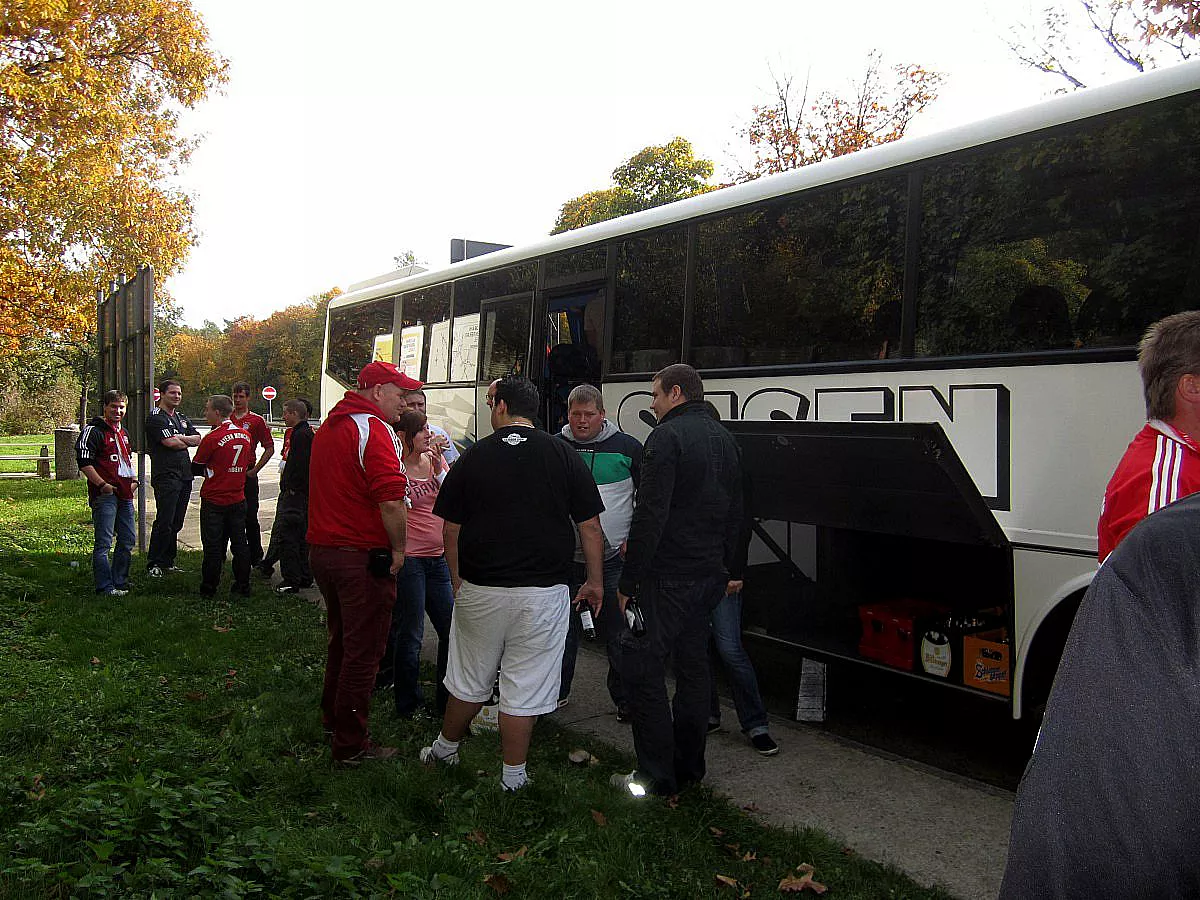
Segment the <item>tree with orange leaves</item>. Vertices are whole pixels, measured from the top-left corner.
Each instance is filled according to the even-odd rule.
[[[0,349],[19,352],[31,338],[49,334],[77,340],[93,327],[95,288],[118,273],[132,273],[141,263],[154,265],[160,281],[179,269],[193,241],[191,201],[167,182],[187,159],[194,142],[179,133],[178,109],[197,105],[225,80],[226,63],[212,51],[204,24],[187,0],[8,0],[0,6]]]
[[[754,154],[752,164],[743,170],[740,180],[744,181],[797,168],[876,145],[893,141],[903,136],[911,120],[936,98],[943,76],[915,64],[894,65],[885,70],[880,52],[872,51],[868,56],[866,70],[862,79],[853,85],[853,94],[846,98],[826,91],[809,103],[807,82],[799,97],[795,93],[791,75],[775,78],[776,98],[772,103],[754,107],[754,117],[740,133],[747,139]]]

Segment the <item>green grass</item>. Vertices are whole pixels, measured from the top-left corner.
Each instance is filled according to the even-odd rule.
[[[199,556],[184,555],[185,574],[146,584],[118,602],[94,597],[87,559],[91,534],[81,483],[0,483],[0,843],[0,897],[135,896],[281,896],[528,897],[665,898],[777,896],[779,881],[807,862],[835,898],[935,898],[947,895],[918,887],[900,873],[857,856],[818,832],[768,829],[703,789],[687,792],[676,802],[623,798],[607,785],[610,774],[631,769],[631,759],[544,721],[537,726],[530,762],[534,785],[515,796],[498,791],[498,739],[492,734],[470,739],[458,769],[428,770],[415,762],[417,750],[437,733],[434,721],[399,722],[381,700],[371,718],[376,739],[401,748],[400,762],[336,770],[323,743],[317,706],[325,656],[321,613],[303,600],[278,597],[259,586],[247,602],[203,601],[196,595]],[[566,755],[579,746],[591,751],[601,764],[575,768]]]

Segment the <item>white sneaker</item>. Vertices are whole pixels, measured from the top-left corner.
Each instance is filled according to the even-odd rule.
[[[532,784],[532,778],[527,775],[524,781],[515,786],[510,786],[506,783],[504,781],[503,777],[500,778],[500,785],[503,792],[510,793],[515,793],[520,791]]]
[[[637,771],[625,774],[617,773],[612,776],[609,783],[614,787],[634,797],[644,797],[648,793],[645,787],[636,781]]]
[[[425,746],[419,752],[419,759],[422,764],[429,765],[439,765],[454,766],[459,764],[460,760],[459,753],[456,751],[446,757],[440,757],[435,754],[432,746]]]
[[[147,576],[154,578],[162,578],[164,575],[164,569],[158,566],[153,566],[147,569]]]
[[[129,591],[125,589],[115,589],[115,588],[107,592],[107,596],[114,597],[123,597],[128,595]]]

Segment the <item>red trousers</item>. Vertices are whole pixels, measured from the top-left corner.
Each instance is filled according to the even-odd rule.
[[[321,705],[324,727],[333,733],[333,759],[348,759],[361,751],[367,743],[369,706],[379,662],[384,650],[396,597],[396,579],[391,576],[376,579],[367,570],[367,551],[310,545],[309,550],[312,574],[326,602],[328,631],[327,661]]]

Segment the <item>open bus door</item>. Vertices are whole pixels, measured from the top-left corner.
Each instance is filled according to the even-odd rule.
[[[1014,632],[1012,546],[940,426],[934,423],[735,421],[725,423],[741,447],[747,478],[747,511],[756,537],[745,582],[743,624],[748,642],[763,641],[792,648],[813,659],[849,661],[934,681],[996,699],[1009,699],[1014,669],[1011,636]],[[977,652],[985,634],[995,658],[983,683],[964,667],[965,653]],[[930,666],[928,636],[935,635],[937,657]]]
[[[605,318],[606,289],[602,286],[576,287],[567,293],[547,294],[545,301],[543,356],[540,379],[535,378],[542,398],[541,425],[555,434],[567,423],[567,398],[575,386],[586,383],[599,387],[601,383],[601,352]]]

